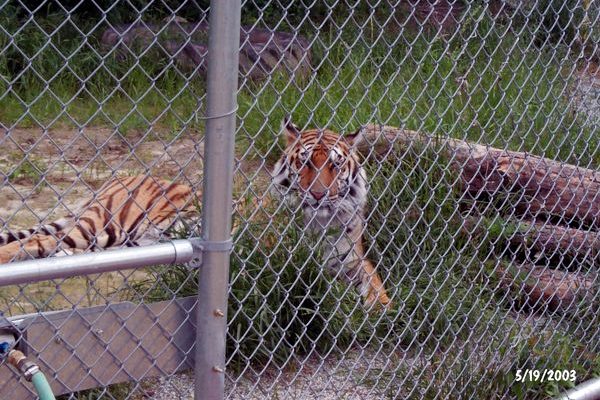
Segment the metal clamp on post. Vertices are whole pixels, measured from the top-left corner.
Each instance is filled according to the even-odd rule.
[[[217,252],[229,252],[233,247],[233,243],[231,239],[223,241],[202,241],[200,245],[202,250],[206,251]]]
[[[236,103],[236,106],[228,112],[217,115],[213,115],[202,117],[197,117],[197,119],[202,120],[206,120],[222,118],[236,113],[239,107]]]
[[[202,253],[203,251],[218,252],[227,252],[231,251],[233,247],[233,243],[232,238],[224,241],[211,241],[203,240],[199,238],[190,239],[195,253]]]

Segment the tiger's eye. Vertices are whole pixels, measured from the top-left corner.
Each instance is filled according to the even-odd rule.
[[[299,153],[299,159],[302,161],[306,161],[308,157],[308,150],[304,150]]]
[[[331,165],[335,170],[339,170],[341,168],[343,161],[337,154],[333,153],[330,158]]]

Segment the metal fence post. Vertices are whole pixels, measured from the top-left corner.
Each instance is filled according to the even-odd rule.
[[[207,90],[207,102],[203,208],[203,263],[200,274],[197,313],[197,332],[195,354],[195,399],[222,399],[224,395],[225,343],[226,328],[227,294],[229,268],[229,251],[225,250],[227,246],[218,247],[231,239],[232,191],[236,101],[238,74],[238,60],[240,29],[241,0],[212,0],[210,8]]]

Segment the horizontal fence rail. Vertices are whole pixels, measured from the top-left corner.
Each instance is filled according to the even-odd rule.
[[[600,398],[600,378],[596,378],[585,382],[570,390],[555,399],[558,400],[591,400]]]
[[[15,285],[60,278],[65,278],[123,270],[163,264],[182,264],[191,261],[194,256],[194,249],[192,243],[187,240],[176,240],[168,243],[96,253],[73,255],[20,262],[4,266],[0,270],[0,286]]]

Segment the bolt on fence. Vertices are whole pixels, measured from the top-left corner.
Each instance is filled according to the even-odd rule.
[[[52,276],[51,280],[2,287],[2,333],[16,336],[16,346],[40,364],[54,390],[68,398],[230,398],[461,398],[550,398],[583,383],[590,399],[596,395],[600,370],[599,279],[600,227],[600,51],[600,8],[592,1],[353,0],[303,1],[246,0],[242,2],[172,1],[55,3],[20,1],[0,4],[0,147],[2,241],[0,262],[24,261],[32,268],[128,254],[111,248],[131,246],[148,256],[146,245],[186,249],[177,264],[103,272],[83,277]],[[4,364],[0,382],[1,397],[32,398],[32,387]],[[6,265],[0,279],[11,279],[14,266]],[[204,247],[202,260],[187,261],[195,253]],[[226,330],[225,344],[214,336]]]

